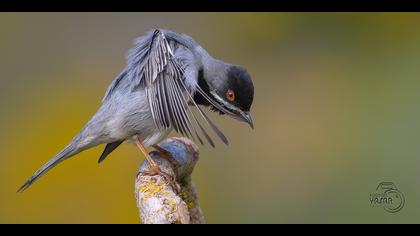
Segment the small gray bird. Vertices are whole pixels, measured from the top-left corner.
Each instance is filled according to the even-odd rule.
[[[163,174],[148,154],[146,147],[152,146],[170,158],[170,154],[156,144],[161,141],[173,130],[184,136],[195,139],[204,144],[198,130],[202,133],[209,144],[214,147],[214,143],[200,122],[204,121],[226,145],[228,141],[225,136],[205,114],[199,105],[208,106],[212,110],[247,123],[253,128],[253,124],[250,112],[254,94],[254,87],[250,76],[244,67],[223,62],[214,58],[188,35],[176,33],[165,29],[154,29],[136,40],[134,48],[130,49],[127,55],[127,65],[109,86],[98,111],[65,148],[38,170],[27,181],[18,191],[23,191],[48,171],[61,162],[85,150],[101,144],[107,144],[98,162],[102,161],[125,140],[134,140],[148,161],[154,174]]]

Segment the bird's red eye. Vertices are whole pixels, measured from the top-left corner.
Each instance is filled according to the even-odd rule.
[[[229,101],[233,102],[235,99],[235,94],[233,90],[229,89],[226,93],[226,97]]]

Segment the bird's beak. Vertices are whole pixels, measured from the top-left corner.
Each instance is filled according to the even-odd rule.
[[[250,113],[251,112],[243,112],[242,114],[241,112],[241,117],[243,121],[249,124],[252,129],[254,129],[254,127],[252,117]]]

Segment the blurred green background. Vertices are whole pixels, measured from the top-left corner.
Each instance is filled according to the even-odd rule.
[[[191,35],[216,58],[245,66],[253,77],[255,88],[255,99],[252,109],[255,125],[254,131],[243,123],[215,114],[210,115],[230,139],[230,147],[218,142],[216,150],[206,146],[200,148],[201,157],[193,175],[207,223],[420,223],[420,27],[420,14],[414,13],[135,13],[0,13],[0,144],[0,223],[139,223],[134,196],[134,177],[143,157],[134,145],[124,144],[101,165],[96,163],[103,146],[91,149],[59,165],[22,195],[15,192],[33,172],[63,148],[96,111],[108,85],[125,65],[125,54],[135,38],[155,27],[162,27]],[[370,205],[369,198],[381,181],[393,181],[405,197],[406,203],[402,211],[392,214]]]

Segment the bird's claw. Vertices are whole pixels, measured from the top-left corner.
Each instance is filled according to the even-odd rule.
[[[161,170],[159,166],[153,166],[151,165],[149,170],[144,171],[140,174],[148,176],[155,176],[157,175],[163,177],[166,183],[170,184],[172,188],[176,191],[178,190],[178,188],[175,182],[175,180],[173,176]]]

